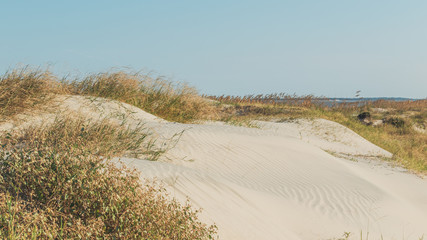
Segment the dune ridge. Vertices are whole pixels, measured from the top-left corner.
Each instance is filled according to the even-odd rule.
[[[153,137],[160,139],[159,144],[182,132],[178,142],[157,163],[142,159],[122,158],[125,163],[140,169],[142,178],[156,178],[164,182],[172,196],[182,200],[188,198],[196,206],[204,209],[201,218],[218,225],[221,239],[331,239],[340,237],[344,232],[352,232],[351,238],[360,240],[360,232],[371,239],[417,239],[427,232],[427,181],[398,168],[393,168],[374,158],[390,158],[390,153],[370,143],[342,125],[322,119],[303,119],[291,122],[257,122],[258,128],[235,127],[216,122],[200,124],[184,124],[168,122],[129,105],[99,98],[69,96],[57,98],[54,111],[37,114],[30,118],[23,116],[15,123],[0,123],[1,130],[52,120],[59,110],[64,114],[79,114],[95,120],[107,117],[113,120],[121,121],[125,119],[130,126],[142,123],[154,133]],[[350,156],[345,159],[336,156]]]

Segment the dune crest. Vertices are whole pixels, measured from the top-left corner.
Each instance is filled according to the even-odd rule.
[[[393,168],[372,158],[389,158],[391,154],[367,141],[355,133],[339,124],[321,119],[309,120],[303,119],[292,122],[258,122],[260,129],[231,126],[220,123],[192,124],[183,124],[167,122],[130,105],[97,98],[71,96],[58,99],[55,109],[64,113],[80,114],[92,119],[108,118],[132,125],[143,123],[155,133],[155,137],[167,139],[183,131],[178,143],[158,162],[152,162],[142,159],[123,158],[124,162],[141,170],[141,177],[156,178],[164,182],[171,195],[184,201],[187,196],[194,206],[203,208],[201,219],[218,224],[221,239],[331,239],[341,237],[344,232],[352,232],[351,239],[360,239],[361,230],[365,239],[367,233],[370,239],[417,239],[427,233],[427,181],[397,168]],[[50,121],[58,111],[54,111],[22,119],[17,123],[1,123],[0,129],[5,130],[24,125]]]

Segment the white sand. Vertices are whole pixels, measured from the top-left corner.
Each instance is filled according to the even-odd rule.
[[[381,162],[369,159],[373,157],[390,157],[391,154],[370,143],[350,130],[334,122],[323,120],[302,120],[280,123],[258,122],[260,129],[231,126],[218,123],[210,123],[201,125],[170,123],[128,105],[102,100],[89,100],[82,97],[70,97],[58,106],[62,111],[78,111],[91,118],[108,117],[119,121],[126,117],[127,123],[132,125],[143,122],[161,139],[167,139],[179,132],[184,131],[176,146],[169,151],[161,161],[153,162],[140,159],[122,159],[128,164],[141,170],[142,177],[156,177],[165,183],[171,195],[181,200],[188,197],[194,206],[203,208],[202,219],[210,223],[215,222],[218,226],[221,239],[331,239],[341,237],[344,232],[352,232],[351,239],[360,239],[361,230],[365,240],[368,233],[370,239],[417,239],[427,233],[427,180],[408,173],[399,168],[392,168]],[[2,124],[0,129],[10,129],[14,124]],[[52,114],[48,114],[38,119],[52,118]],[[346,159],[336,157],[346,155]]]

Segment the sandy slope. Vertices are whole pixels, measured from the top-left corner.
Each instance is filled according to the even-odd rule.
[[[341,237],[344,232],[352,232],[353,239],[359,239],[362,230],[364,239],[369,231],[369,239],[379,239],[381,235],[386,239],[417,239],[427,232],[427,181],[398,169],[391,168],[380,162],[372,160],[372,156],[381,157],[391,157],[389,153],[368,142],[350,130],[336,123],[324,120],[302,120],[278,123],[266,122],[258,122],[260,129],[230,126],[219,123],[208,123],[203,125],[170,123],[162,120],[131,106],[98,99],[88,99],[81,97],[70,97],[57,104],[61,111],[82,112],[85,116],[94,118],[105,117],[118,120],[127,119],[127,123],[132,125],[143,122],[161,139],[167,139],[180,132],[184,131],[176,146],[159,162],[151,162],[140,159],[122,159],[128,164],[141,170],[142,177],[155,177],[165,182],[171,195],[183,200],[188,196],[195,206],[203,208],[202,218],[209,222],[215,222],[219,227],[221,239],[331,239],[335,237]],[[51,119],[54,113],[39,116],[37,121]],[[13,124],[2,124],[0,129],[12,128]],[[338,155],[348,159],[334,157]]]

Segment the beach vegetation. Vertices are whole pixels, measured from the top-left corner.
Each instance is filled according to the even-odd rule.
[[[40,106],[52,99],[56,95],[66,93],[65,89],[61,87],[57,77],[47,70],[33,69],[29,67],[25,67],[23,68],[13,69],[0,76],[0,120],[4,120],[9,119],[16,114],[36,106]]]
[[[171,121],[186,123],[202,119],[208,119],[214,115],[211,115],[215,109],[208,101],[200,96],[195,88],[191,87],[184,83],[174,83],[161,76],[153,77],[149,74],[144,74],[140,72],[132,72],[119,71],[115,72],[108,72],[88,75],[82,79],[76,79],[72,81],[68,81],[67,85],[72,93],[72,94],[79,95],[100,97],[117,100],[123,102],[133,105],[162,118]]]
[[[213,239],[216,235],[216,225],[208,226],[198,220],[198,210],[194,210],[188,202],[183,204],[168,196],[162,187],[155,182],[141,180],[139,172],[122,164],[116,157],[125,155],[154,154],[155,150],[147,140],[148,135],[143,128],[130,129],[106,120],[89,123],[83,119],[63,118],[48,124],[27,127],[2,134],[0,138],[0,239]]]

